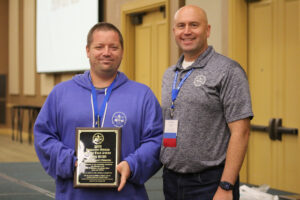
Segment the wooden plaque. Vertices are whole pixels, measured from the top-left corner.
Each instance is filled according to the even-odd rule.
[[[74,187],[78,188],[81,187],[94,187],[111,188],[115,188],[119,186],[120,180],[120,176],[117,171],[117,165],[120,161],[121,145],[121,128],[76,128],[76,155],[78,159],[77,164],[74,175]]]

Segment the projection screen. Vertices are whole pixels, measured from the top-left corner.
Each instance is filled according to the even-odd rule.
[[[48,73],[81,71],[89,69],[89,63],[87,58],[85,49],[87,33],[92,26],[98,22],[98,7],[99,9],[98,0],[36,0],[36,7],[37,11],[36,18],[36,53],[37,73]]]

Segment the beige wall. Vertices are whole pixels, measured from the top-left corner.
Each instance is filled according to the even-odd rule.
[[[20,58],[19,54],[20,50],[19,37],[19,29],[20,31],[19,24],[19,6],[19,1],[17,0],[10,0],[8,8],[9,12],[9,16],[8,21],[9,25],[8,29],[9,33],[8,42],[9,42],[8,49],[8,58],[9,62],[8,71],[8,93],[11,95],[15,95],[19,94],[20,90],[19,81],[19,68]],[[13,82],[11,81],[14,80]]]
[[[23,94],[32,96],[36,95],[36,87],[35,89],[36,83],[35,69],[36,63],[35,49],[36,43],[35,38],[35,0],[25,0],[23,6],[23,70]]]
[[[106,0],[105,7],[106,13],[105,20],[108,22],[112,23],[118,27],[120,30],[121,28],[121,9],[122,5],[123,5],[127,3],[137,1],[135,0],[121,0],[123,1],[115,0]]]

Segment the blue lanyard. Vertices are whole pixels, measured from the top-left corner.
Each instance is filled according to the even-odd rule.
[[[183,84],[185,81],[190,75],[194,69],[195,68],[193,68],[189,70],[184,77],[180,82],[178,86],[176,88],[176,85],[178,77],[178,73],[179,73],[177,69],[176,71],[173,83],[172,90],[172,96],[171,113],[171,117],[173,117],[173,113],[174,109],[175,108],[174,103]]]
[[[102,103],[99,114],[98,112],[98,108],[97,97],[96,90],[93,84],[91,84],[92,91],[92,95],[94,108],[95,124],[95,127],[101,127],[100,124],[100,122],[104,114],[105,108],[110,96],[115,82],[116,82],[116,77],[114,80],[107,89],[107,92]]]

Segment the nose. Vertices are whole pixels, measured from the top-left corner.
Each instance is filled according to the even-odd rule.
[[[103,48],[103,55],[108,56],[112,55],[111,54],[110,49],[108,46],[105,46],[104,50]]]
[[[184,29],[184,34],[190,34],[191,32],[190,26],[188,25],[186,25]]]

